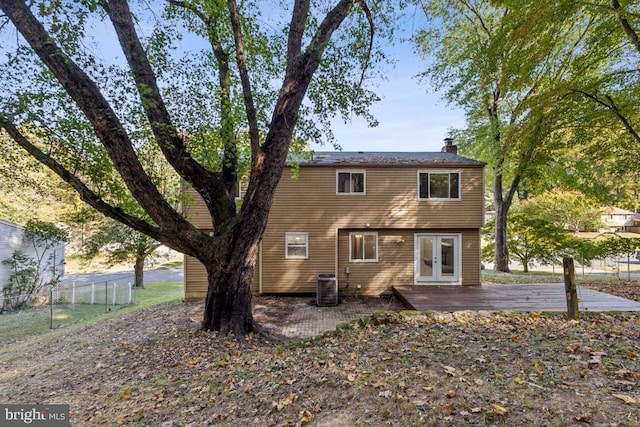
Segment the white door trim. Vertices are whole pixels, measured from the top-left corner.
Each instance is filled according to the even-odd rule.
[[[414,236],[414,281],[416,285],[429,284],[461,284],[462,262],[462,235],[459,233],[416,233]],[[454,258],[452,275],[447,275],[443,270],[443,264],[441,259],[443,239],[453,239],[453,254]],[[432,260],[424,260],[421,251],[421,238],[432,238],[432,244],[431,251],[433,255]],[[432,274],[428,276],[421,275],[421,266],[423,262],[431,262],[431,270]]]

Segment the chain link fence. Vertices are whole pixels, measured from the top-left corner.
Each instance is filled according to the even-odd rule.
[[[107,306],[112,305],[127,305],[135,302],[135,297],[134,288],[130,282],[124,283],[105,281],[106,282],[78,284],[74,283],[66,284],[59,284],[51,288],[50,293],[50,300],[53,305],[96,304]]]

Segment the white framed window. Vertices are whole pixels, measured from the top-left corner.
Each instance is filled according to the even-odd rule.
[[[286,232],[285,235],[285,259],[308,259],[308,233],[304,232]]]
[[[435,170],[431,171],[418,171],[418,200],[461,200],[461,173],[458,171],[446,171]]]
[[[349,262],[378,262],[378,232],[351,232],[349,235]]]
[[[336,170],[336,193],[340,195],[362,195],[366,194],[366,170]]]

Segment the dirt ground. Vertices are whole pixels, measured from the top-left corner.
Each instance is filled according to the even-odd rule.
[[[71,426],[134,426],[191,427],[211,425],[238,426],[394,426],[426,425],[441,426],[471,425],[482,426],[640,426],[640,319],[638,314],[592,314],[579,321],[569,321],[561,315],[474,312],[444,313],[406,313],[380,312],[311,340],[285,341],[278,337],[254,336],[241,340],[198,331],[201,304],[167,304],[96,322],[71,326],[0,348],[0,401],[7,403],[57,403],[71,405]],[[265,323],[278,324],[293,304],[286,298],[259,298],[256,318]],[[615,286],[628,294],[640,295],[638,281]]]

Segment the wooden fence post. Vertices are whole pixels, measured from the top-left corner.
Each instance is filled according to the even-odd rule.
[[[567,311],[569,319],[579,319],[578,301],[575,271],[573,258],[569,257],[563,257],[564,278],[567,306]]]

